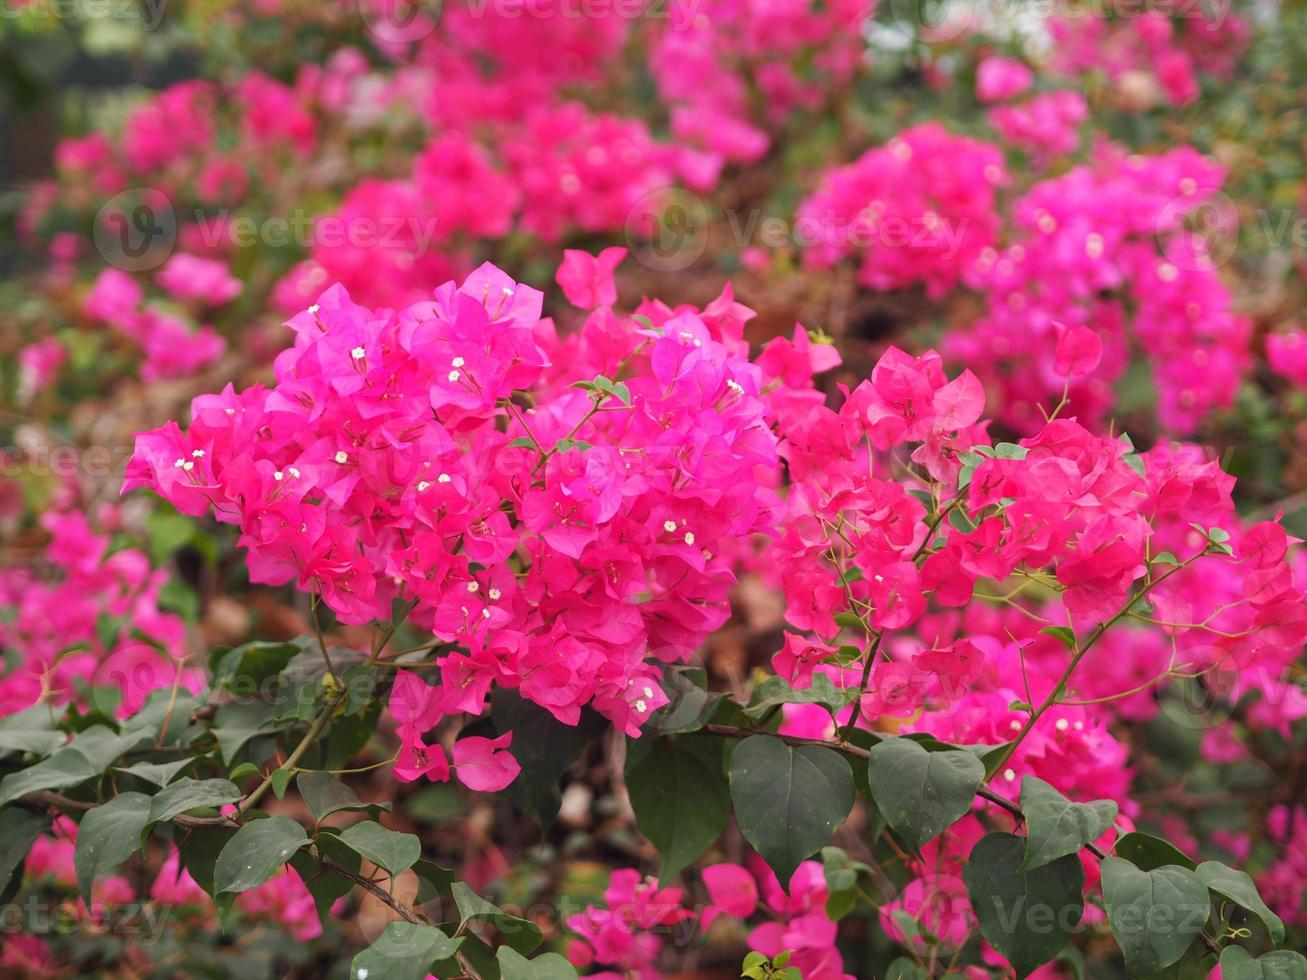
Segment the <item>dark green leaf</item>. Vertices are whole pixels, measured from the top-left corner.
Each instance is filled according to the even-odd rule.
[[[1231,868],[1219,861],[1207,861],[1199,865],[1196,870],[1197,875],[1206,885],[1210,891],[1257,915],[1265,926],[1274,945],[1283,944],[1285,937],[1285,927],[1282,919],[1268,907],[1262,899],[1252,878],[1244,872]]]
[[[329,772],[323,771],[303,771],[296,776],[298,790],[318,823],[332,813],[344,811],[365,811],[375,816],[378,811],[388,811],[391,805],[389,801],[381,803],[365,803],[345,783]]]
[[[662,739],[626,773],[626,784],[639,829],[657,848],[661,861],[660,878],[665,881],[703,854],[722,833],[730,810],[730,790],[722,768],[722,750],[720,738],[682,737],[677,739]]]
[[[32,707],[0,719],[0,752],[16,751],[43,756],[50,754],[64,744],[65,738],[63,733],[55,730],[51,709],[47,704],[38,704]]]
[[[341,840],[365,858],[394,876],[410,868],[421,857],[421,843],[415,835],[391,830],[374,821],[364,821],[347,828],[339,834]]]
[[[960,750],[929,751],[914,741],[906,738],[886,738],[869,750],[868,781],[873,799],[890,826],[909,847],[917,849],[941,833],[969,811],[976,791],[985,773],[984,765],[974,753]]]
[[[810,688],[796,690],[781,676],[768,676],[755,690],[750,705],[744,709],[744,714],[753,721],[761,720],[774,710],[786,704],[819,704],[834,712],[846,706],[850,701],[852,694],[850,690],[837,688],[826,674],[814,674]]]
[[[79,734],[67,745],[36,765],[10,774],[0,781],[0,806],[35,791],[69,788],[101,774],[115,758],[141,741],[142,733],[120,736],[97,724]]]
[[[126,767],[114,767],[118,772],[134,776],[153,785],[161,787],[167,786],[180,772],[195,762],[196,758],[184,758],[175,761],[163,763],[140,762]]]
[[[1221,954],[1220,963],[1223,980],[1307,980],[1307,958],[1295,951],[1283,950],[1266,953],[1255,959],[1244,949],[1238,946],[1229,946]]]
[[[350,980],[424,980],[434,962],[452,957],[460,946],[460,940],[452,939],[435,927],[404,922],[391,922],[371,946],[355,955],[350,968]]]
[[[47,826],[48,820],[45,816],[17,807],[0,808],[0,891],[4,890],[30,851],[34,843]]]
[[[451,884],[451,893],[457,906],[460,918],[460,930],[473,921],[494,926],[508,944],[519,953],[526,954],[535,949],[542,940],[542,932],[534,922],[509,914],[476,894],[469,886],[462,882],[456,881]]]
[[[308,849],[301,849],[290,859],[290,864],[300,876],[313,898],[320,922],[324,927],[331,917],[330,910],[337,900],[350,892],[355,886],[355,882],[325,865],[322,858],[328,858],[352,872],[359,872],[362,860],[357,853],[329,834],[322,834],[315,842],[316,855]]]
[[[1023,869],[1028,870],[1039,867],[1065,855],[1074,854],[1106,832],[1116,818],[1118,807],[1114,801],[1106,800],[1082,804],[1071,802],[1047,782],[1027,774],[1022,781],[1020,801],[1027,825],[1026,854]]]
[[[974,847],[963,873],[971,904],[986,940],[1010,960],[1020,978],[1056,957],[1069,940],[1084,913],[1084,874],[1078,857],[1070,853],[1030,870],[1022,870],[1026,847],[1022,838],[1006,833],[991,833]]]
[[[108,802],[87,812],[79,825],[75,848],[74,861],[79,889],[85,901],[90,904],[93,881],[115,870],[120,864],[141,847],[141,835],[149,820],[150,798],[142,793],[121,793]]]
[[[497,733],[512,731],[514,736],[509,751],[521,766],[521,773],[503,793],[510,802],[546,828],[551,826],[559,808],[560,798],[558,786],[562,777],[597,733],[599,725],[593,712],[583,712],[579,726],[567,725],[557,720],[550,712],[519,695],[515,690],[499,689],[492,695],[492,719]]]
[[[1196,864],[1192,859],[1168,842],[1155,836],[1139,832],[1131,832],[1121,837],[1114,846],[1116,856],[1126,859],[1142,870],[1147,871],[1166,865],[1177,865],[1191,871],[1196,869]]]
[[[452,886],[455,877],[453,871],[442,867],[426,859],[421,859],[414,864],[413,869],[419,880],[417,900],[420,905],[442,897],[452,897]]]
[[[741,830],[785,884],[801,862],[830,841],[837,826],[846,818],[852,807],[854,793],[853,778],[847,761],[837,751],[813,745],[793,746],[774,736],[757,735],[744,739],[732,753],[729,778],[730,791]]]
[[[1042,628],[1039,633],[1050,636],[1058,640],[1069,650],[1074,650],[1076,645],[1076,638],[1074,632],[1070,627],[1062,626],[1050,626]]]
[[[170,820],[176,815],[201,807],[215,807],[239,800],[242,795],[238,787],[226,779],[199,780],[184,778],[168,786],[152,798],[149,813],[150,822],[161,822]]]
[[[1194,872],[1176,865],[1167,865],[1145,872],[1121,857],[1111,857],[1102,862],[1102,881],[1105,906],[1114,937],[1125,956],[1130,977],[1148,976],[1178,961],[1201,931],[1211,913],[1207,887]]]
[[[576,980],[578,974],[575,968],[563,957],[555,953],[544,953],[529,960],[506,945],[498,949],[496,955],[503,980]]]
[[[178,846],[183,867],[206,893],[214,897],[214,873],[217,859],[236,831],[223,828],[198,827],[190,830],[181,838]]]
[[[254,737],[265,732],[265,727],[272,717],[273,707],[262,701],[243,702],[237,701],[223,704],[218,708],[213,721],[213,732],[219,746],[223,762],[231,766],[239,751]]]
[[[214,870],[214,888],[216,894],[243,892],[256,887],[271,879],[299,849],[308,843],[307,835],[299,823],[285,816],[274,816],[244,824],[226,843],[218,857]]]

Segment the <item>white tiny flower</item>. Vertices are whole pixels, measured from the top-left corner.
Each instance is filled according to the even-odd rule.
[[[429,488],[431,484],[427,481],[420,481],[417,485],[417,490],[420,492],[425,492]]]
[[[1177,278],[1178,270],[1175,266],[1169,263],[1162,263],[1158,268],[1157,272],[1160,279],[1165,282],[1172,282]]]
[[[653,690],[649,686],[645,686],[642,691],[643,696],[646,698],[653,698]]]
[[[296,467],[290,466],[287,471],[293,478],[299,478],[301,475],[301,473]]]
[[[281,481],[285,475],[281,471],[274,471],[273,477],[275,481]]]
[[[1074,729],[1078,731],[1083,730],[1084,726],[1083,721],[1076,721],[1073,725]]]
[[[501,590],[494,588],[488,589],[488,596],[492,601],[496,601],[500,599],[502,595]]]
[[[176,468],[181,468],[185,466],[186,462],[185,458],[178,458],[174,464]]]
[[[672,533],[676,531],[677,527],[676,523],[671,520],[666,520],[663,525],[665,532]]]
[[[514,291],[511,287],[503,287],[503,293],[505,296],[509,296],[513,295]]]
[[[1085,246],[1086,254],[1092,259],[1097,259],[1102,256],[1104,249],[1104,242],[1102,236],[1096,233],[1092,233],[1087,236]]]
[[[344,450],[336,452],[334,458],[336,463],[343,465],[348,462],[348,455]]]
[[[1016,774],[1012,768],[1008,768],[1004,770],[1003,776],[1005,780],[1010,782],[1015,780]]]
[[[1063,718],[1057,720],[1055,723],[1055,728],[1059,731],[1063,732],[1067,731],[1069,727],[1069,723],[1067,719]]]
[[[362,347],[356,347],[351,350],[351,357],[356,360],[363,360],[366,356],[366,350]]]
[[[318,304],[314,304],[309,306],[307,311],[311,314],[317,314],[320,308]]]
[[[197,449],[192,452],[192,457],[197,458],[202,458],[206,455],[204,450],[200,449]]]
[[[491,615],[488,608],[483,608],[481,614],[482,618],[489,619]]]
[[[453,382],[457,382],[461,376],[459,370],[451,370],[448,375],[448,381]]]
[[[194,469],[194,463],[190,461],[186,461],[183,465],[183,470],[189,472]]]
[[[467,590],[471,593],[475,593],[479,591],[479,583],[472,581],[467,584]]]
[[[728,388],[732,391],[738,394],[743,393],[744,389],[741,384],[732,379],[728,379],[726,383]]]
[[[450,483],[452,478],[446,473],[441,473],[437,478],[437,483],[445,484]]]
[[[695,537],[693,533],[687,531],[684,536],[684,541],[686,545],[694,545]]]
[[[226,415],[231,416],[235,415],[235,409],[231,408],[227,408],[224,410]]]
[[[640,699],[635,702],[635,708],[638,713],[644,713],[647,709],[647,703],[642,699]]]
[[[1019,731],[1022,727],[1020,721],[1013,719],[1015,720],[1010,721],[1009,726],[1012,731]]]
[[[451,362],[451,366],[455,368],[462,368],[465,364],[465,359],[460,356],[455,356]]]

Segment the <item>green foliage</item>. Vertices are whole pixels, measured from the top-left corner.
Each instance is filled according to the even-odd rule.
[[[1120,857],[1111,857],[1102,862],[1102,881],[1105,906],[1114,937],[1123,952],[1130,977],[1147,977],[1179,961],[1201,932],[1211,912],[1207,887],[1193,871],[1175,864],[1145,870]]]
[[[800,863],[829,842],[838,826],[852,809],[854,793],[852,773],[846,758],[832,749],[809,745],[791,745],[777,737],[758,735],[744,739],[732,753],[729,774],[730,792],[741,831],[774,870],[782,882],[787,882]]]
[[[1061,857],[1074,854],[1106,832],[1116,818],[1118,807],[1114,801],[1099,801],[1084,804],[1072,803],[1049,784],[1031,775],[1023,777],[1020,800],[1027,824],[1026,851],[1022,869],[1029,870],[1049,863]]]
[[[1023,867],[1028,848],[1019,836],[993,832],[976,844],[964,869],[964,881],[984,938],[1011,961],[1020,978],[1053,959],[1071,938],[1084,913],[1084,874],[1078,857],[1071,853],[1029,869]]]
[[[730,810],[730,790],[722,769],[722,744],[720,738],[683,736],[675,739],[664,738],[626,770],[626,781],[629,797],[641,831],[655,845],[662,861],[660,876],[664,882],[702,855],[722,833]]]
[[[985,771],[984,765],[974,753],[955,749],[931,751],[911,739],[888,737],[870,749],[868,781],[872,797],[892,829],[910,847],[916,850],[941,833],[968,812]]]

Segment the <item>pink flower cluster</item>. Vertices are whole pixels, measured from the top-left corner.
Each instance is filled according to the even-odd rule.
[[[83,311],[92,322],[104,323],[139,345],[145,359],[141,369],[141,377],[146,381],[192,375],[220,357],[226,351],[226,341],[209,326],[197,326],[184,315],[154,304],[142,306],[145,290],[132,276],[115,268],[106,268],[99,275],[84,300]],[[240,291],[240,283],[229,276],[223,264],[178,253],[164,268],[159,277],[161,285],[175,296],[209,305],[221,305]]]
[[[936,299],[946,293],[995,241],[1001,224],[995,210],[995,190],[1008,181],[1001,154],[996,146],[951,134],[939,123],[926,123],[904,131],[885,145],[870,150],[852,164],[827,172],[818,190],[800,205],[796,224],[811,241],[804,258],[812,265],[824,268],[851,254],[861,256],[859,281],[876,290],[902,289],[920,283]]]
[[[694,920],[694,913],[682,906],[684,892],[677,888],[660,888],[653,878],[642,879],[635,869],[620,869],[613,873],[604,894],[605,907],[592,905],[565,920],[568,928],[580,937],[568,946],[567,957],[579,969],[595,966],[614,968],[586,975],[601,980],[657,980],[661,975],[654,966],[665,933],[680,923]]]
[[[726,294],[702,311],[646,301],[629,317],[600,306],[577,333],[561,338],[541,312],[541,293],[486,265],[460,284],[448,283],[432,299],[395,312],[357,307],[338,286],[290,321],[296,344],[276,358],[276,385],[196,398],[188,431],[173,423],[139,436],[125,488],[148,486],[186,514],[208,513],[239,527],[253,582],[296,584],[319,595],[344,623],[388,620],[394,599],[412,602],[411,621],[460,649],[441,657],[441,684],[409,705],[408,729],[415,733],[448,713],[480,713],[492,684],[513,687],[569,724],[588,703],[632,735],[664,700],[655,663],[684,660],[728,615],[733,558],[743,539],[770,526],[776,442],[765,417],[762,372],[748,361],[741,333],[749,313]]]
[[[1002,422],[1021,431],[1033,431],[1040,422],[1037,404],[1056,402],[1069,375],[1057,365],[1055,339],[1068,326],[1091,328],[1102,340],[1104,352],[1100,368],[1074,380],[1070,388],[1071,405],[1085,422],[1095,424],[1114,402],[1112,386],[1125,371],[1133,344],[1141,348],[1152,364],[1160,421],[1170,432],[1189,433],[1213,410],[1230,405],[1249,363],[1250,323],[1237,313],[1205,238],[1186,230],[1186,218],[1216,201],[1223,177],[1220,166],[1185,147],[1153,157],[1128,155],[1114,147],[1103,147],[1093,162],[1034,185],[1014,206],[1014,226],[1007,247],[985,249],[968,272],[968,283],[986,294],[987,315],[946,335],[944,355],[975,370],[996,393]]]
[[[1199,97],[1198,71],[1208,72],[1218,78],[1228,78],[1247,45],[1250,33],[1247,22],[1227,8],[1220,9],[1187,8],[1173,19],[1160,10],[1145,9],[1133,15],[1112,19],[1087,11],[1051,17],[1048,25],[1053,37],[1052,62],[1055,69],[1074,78],[1089,72],[1102,72],[1118,83],[1126,82],[1125,102],[1147,108],[1152,100],[1129,91],[1132,77],[1149,79],[1158,86],[1169,104],[1183,106]]]
[[[41,574],[28,562],[0,568],[0,605],[14,612],[0,621],[0,645],[21,655],[21,663],[0,678],[0,715],[10,714],[44,700],[57,705],[83,698],[87,685],[115,688],[122,694],[119,710],[123,717],[137,710],[150,692],[180,679],[184,687],[196,689],[203,683],[196,672],[185,668],[181,661],[186,652],[184,621],[159,607],[159,595],[168,574],[152,568],[147,554],[132,547],[110,552],[111,537],[95,533],[82,512],[51,510],[40,521],[51,538],[42,555],[48,573]],[[112,509],[103,516],[111,523],[117,519]]]

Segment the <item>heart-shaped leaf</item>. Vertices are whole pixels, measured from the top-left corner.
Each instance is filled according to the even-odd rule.
[[[1105,833],[1117,817],[1118,807],[1114,801],[1105,800],[1088,803],[1073,803],[1045,781],[1027,774],[1023,779],[1020,798],[1027,825],[1026,849],[1023,870],[1029,870],[1076,852]]]
[[[730,762],[729,787],[740,829],[785,884],[801,862],[832,840],[834,831],[852,809],[854,790],[852,771],[844,757],[832,749],[809,745],[793,746],[774,736],[756,735],[744,739],[735,749]]]
[[[1066,945],[1084,914],[1084,874],[1078,856],[1064,855],[1033,869],[1022,869],[1027,846],[1021,838],[1004,832],[986,835],[973,849],[962,874],[984,938],[1010,960],[1019,977],[1024,977],[1056,956]]]
[[[256,887],[271,879],[309,839],[299,822],[284,816],[273,816],[245,824],[227,841],[216,861],[213,877],[215,895],[242,892]]]
[[[128,857],[141,847],[141,834],[149,820],[150,798],[142,793],[129,792],[120,794],[108,802],[87,812],[79,825],[74,856],[74,862],[79,889],[86,902],[90,903],[93,884],[99,878],[112,872]]]
[[[910,738],[886,738],[869,750],[868,781],[873,800],[895,833],[911,848],[918,849],[945,830],[968,812],[985,771],[983,763],[975,754],[961,750],[929,751]]]
[[[1165,865],[1146,872],[1120,857],[1111,857],[1102,862],[1102,884],[1106,910],[1113,934],[1123,952],[1130,977],[1146,977],[1178,961],[1201,931],[1211,912],[1207,887],[1194,871],[1175,865]]]

